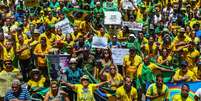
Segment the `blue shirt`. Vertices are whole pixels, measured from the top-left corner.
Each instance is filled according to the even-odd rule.
[[[9,101],[13,99],[17,99],[25,101],[23,100],[30,100],[30,96],[29,91],[25,88],[21,88],[21,93],[20,91],[18,96],[14,94],[13,90],[11,89],[7,92],[4,98],[4,101]]]
[[[65,73],[67,77],[67,81],[73,84],[76,84],[80,83],[80,77],[82,77],[83,73],[83,71],[79,68],[75,68],[77,69],[73,70],[69,68],[67,68],[65,72]]]

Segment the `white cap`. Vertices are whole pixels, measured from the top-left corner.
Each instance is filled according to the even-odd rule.
[[[135,37],[135,35],[133,34],[128,35],[131,37]]]

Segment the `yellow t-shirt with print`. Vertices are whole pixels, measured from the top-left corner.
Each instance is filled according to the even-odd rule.
[[[138,55],[137,55],[130,60],[130,56],[129,55],[125,55],[127,56],[124,56],[123,61],[124,66],[126,66],[126,70],[129,71],[130,71],[130,69],[135,69],[135,71],[142,62],[142,58]],[[131,70],[131,71],[132,71],[133,70]]]
[[[134,101],[137,101],[137,98],[138,96],[136,88],[132,87],[131,88],[130,94],[129,95],[127,91],[126,93],[126,89],[125,91],[124,86],[119,87],[116,91],[116,97],[121,99],[119,100],[122,101],[133,101],[134,98]]]
[[[173,77],[175,79],[180,79],[184,77],[185,76],[189,76],[189,80],[188,78],[185,82],[196,81],[197,80],[196,76],[192,71],[188,70],[186,74],[183,74],[181,71],[181,69],[178,69],[175,73]]]
[[[150,85],[146,93],[146,96],[152,96],[157,95],[164,94],[164,95],[152,100],[153,101],[165,101],[165,99],[168,99],[170,95],[169,88],[164,84],[162,85],[162,89],[158,89],[156,85],[156,83],[154,83]]]
[[[26,49],[19,53],[19,59],[25,60],[30,58],[31,56],[31,50],[29,48],[29,40],[24,40],[24,43],[23,44],[17,43],[16,45],[16,49],[19,50],[25,47],[28,47]]]
[[[97,85],[95,84],[89,84],[87,89],[84,89],[83,85],[79,84],[75,84],[75,89],[74,90],[77,94],[77,101],[95,101],[94,94],[93,94],[96,89],[97,89]]]
[[[34,52],[34,54],[48,54],[51,48],[50,44],[49,46],[48,44],[44,50],[42,50],[42,48],[41,44],[39,44],[35,47]],[[38,56],[37,58],[37,62],[38,66],[43,66],[41,67],[46,66],[46,59],[47,58],[43,57]],[[43,46],[43,48],[44,48],[44,47]]]
[[[177,94],[172,97],[172,101],[194,101],[194,99],[189,96],[184,100],[184,98],[183,100],[181,94]]]
[[[111,88],[112,90],[116,90],[117,89],[117,85],[118,87],[121,82],[122,80],[123,82],[123,77],[120,73],[116,73],[114,77],[111,76],[110,73],[105,73],[106,77],[108,81],[111,80],[112,80],[111,83]]]
[[[40,87],[38,88],[43,87],[44,87],[44,84],[46,80],[45,77],[42,76],[40,80],[38,82],[31,80],[29,80],[27,84],[32,88],[35,87]]]

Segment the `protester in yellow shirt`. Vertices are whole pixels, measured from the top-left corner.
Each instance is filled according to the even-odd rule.
[[[143,48],[145,52],[144,55],[156,55],[157,51],[158,50],[160,45],[155,42],[154,43],[154,38],[153,37],[149,37],[149,39],[148,43],[143,45],[142,48],[142,50]]]
[[[23,36],[21,35],[18,36],[19,42],[20,43],[16,43],[16,51],[17,55],[19,58],[19,62],[21,69],[23,77],[24,80],[27,81],[28,81],[28,75],[30,74],[28,74],[31,70],[33,67],[32,57],[30,48],[29,43],[29,41],[28,40],[24,40]]]
[[[46,80],[40,73],[39,69],[32,69],[31,73],[29,74],[31,74],[30,77],[31,79],[27,82],[29,83],[27,83],[30,89],[38,89],[44,87],[45,82]]]
[[[105,73],[101,73],[101,76],[106,76],[106,80],[108,81],[111,80],[111,84],[109,85],[111,85],[111,89],[115,91],[121,84],[123,80],[123,76],[119,73],[118,72],[117,66],[113,64],[112,64],[109,69],[110,69],[108,74],[106,71]]]
[[[170,94],[169,89],[163,82],[163,80],[162,75],[157,75],[156,78],[156,83],[151,84],[148,89],[146,93],[146,97],[152,101],[168,101],[169,99]]]
[[[99,88],[101,86],[105,84],[111,82],[109,81],[101,82],[97,84],[89,84],[89,77],[87,75],[83,75],[81,78],[81,84],[74,84],[68,83],[64,81],[61,81],[61,85],[62,84],[71,88],[76,92],[77,92],[77,101],[95,101],[94,94],[93,94],[95,90]]]
[[[190,96],[189,94],[190,88],[188,84],[183,84],[181,88],[181,93],[177,94],[176,94],[172,97],[172,101],[193,101],[195,100],[191,97]]]
[[[4,60],[8,60],[11,59],[13,61],[15,57],[15,53],[14,48],[12,45],[12,42],[8,41],[7,41],[5,45],[5,48],[3,48],[4,50],[3,55],[4,53]]]
[[[50,52],[51,46],[47,44],[47,42],[46,37],[42,37],[40,43],[35,47],[34,54],[36,57],[36,64],[39,70],[41,70],[43,75],[46,77],[48,77],[48,73],[46,59],[46,55]]]
[[[146,56],[144,60],[145,65],[147,65],[150,69],[150,71],[151,69],[153,73],[157,73],[157,75],[159,71],[159,73],[166,72],[171,72],[174,70],[164,68],[157,65],[156,63],[150,62],[150,57],[148,56]]]
[[[127,75],[124,79],[124,85],[120,86],[116,91],[116,101],[137,101],[138,99],[138,94],[136,88],[133,87],[131,83],[132,81],[130,77],[128,76]]]
[[[157,57],[157,61],[159,64],[163,64],[168,66],[169,65],[170,65],[172,58],[172,54],[174,53],[166,49],[162,49],[161,55]]]
[[[173,51],[174,50],[175,51],[177,49],[182,47],[183,50],[187,50],[186,45],[187,44],[192,41],[190,37],[186,36],[185,35],[185,30],[186,29],[182,28],[181,27],[180,32],[174,39],[172,43],[174,47]]]
[[[47,27],[47,31],[39,36],[41,37],[39,38],[44,37],[46,37],[46,40],[48,45],[52,45],[54,43],[56,39],[56,35],[53,33],[55,33],[55,29],[54,25],[48,25]],[[39,39],[39,40],[40,40],[40,39]]]
[[[196,60],[199,60],[200,52],[194,47],[196,47],[194,42],[191,42],[189,43],[188,52],[185,59],[189,64],[188,68],[190,68],[188,69],[195,73],[197,70],[194,68],[196,64],[194,64],[198,61]]]
[[[74,28],[74,32],[69,34],[71,35],[71,36],[74,42],[76,42],[80,36],[83,36],[78,27],[76,25]]]
[[[30,45],[32,50],[32,54],[37,44],[39,44],[39,39],[40,33],[38,29],[34,29],[34,32],[30,41]]]
[[[44,19],[47,24],[55,24],[58,20],[56,17],[52,16],[51,12],[48,12],[48,16],[44,18]]]
[[[13,67],[12,62],[11,60],[4,60],[4,68],[0,73],[0,82],[1,80],[0,85],[0,97],[4,97],[6,93],[7,90],[11,87],[12,83],[13,80],[16,79],[21,79],[22,77],[19,69]]]
[[[136,74],[137,69],[138,67],[142,62],[142,58],[138,55],[136,54],[136,50],[132,48],[129,50],[129,55],[124,56],[123,61],[123,74],[124,78],[126,74],[127,75],[131,76],[132,79]]]
[[[181,68],[177,70],[173,77],[174,82],[178,82],[182,81],[186,82],[195,81],[197,80],[196,76],[193,72],[189,70],[187,66],[188,66],[188,63],[186,61],[182,61],[181,64]]]
[[[109,40],[110,39],[110,35],[107,33],[105,31],[103,27],[100,27],[98,31],[96,29],[95,30],[91,24],[90,26],[94,33],[95,31],[96,35],[96,36],[101,37],[105,37]]]

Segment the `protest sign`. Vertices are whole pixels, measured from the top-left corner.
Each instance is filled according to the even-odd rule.
[[[131,2],[127,0],[125,0],[123,3],[122,8],[126,10],[126,9],[133,10],[134,10],[134,6],[133,6],[132,2]]]
[[[59,79],[59,78],[61,75],[61,70],[64,70],[64,68],[68,67],[69,57],[69,55],[65,55],[61,54],[62,55],[48,55],[47,57],[48,61],[49,77],[52,79]]]
[[[68,34],[74,32],[72,26],[71,28],[70,23],[68,19],[69,18],[66,18],[62,20],[55,24],[55,28],[57,29],[61,29],[62,33],[64,34]]]
[[[125,22],[122,22],[122,26],[128,26],[129,28],[129,30],[137,31],[141,31],[143,26],[143,24],[134,22],[123,21]]]
[[[92,40],[92,48],[107,48],[107,46],[108,42],[106,41],[108,41],[106,37],[100,37],[94,36]]]
[[[129,49],[117,48],[112,48],[112,57],[115,64],[119,65],[123,65],[123,57],[128,54],[129,54]]]
[[[39,5],[39,0],[24,0],[24,2],[25,6],[30,7],[34,7]]]
[[[118,11],[105,11],[104,14],[105,15],[104,22],[105,25],[121,25],[122,20],[122,16],[120,12]]]

